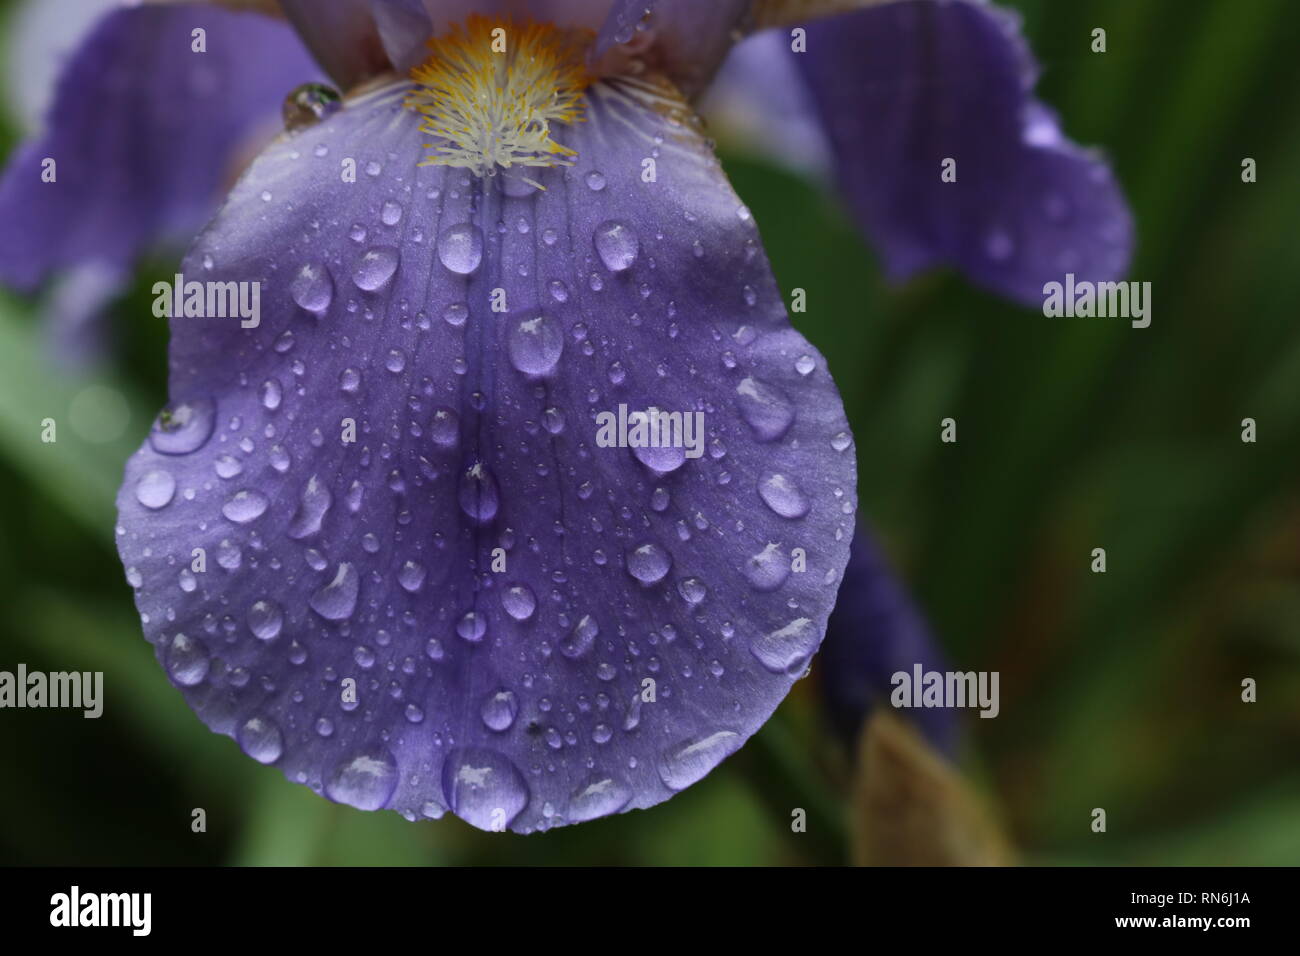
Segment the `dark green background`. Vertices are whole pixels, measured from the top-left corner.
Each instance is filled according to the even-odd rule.
[[[942,273],[893,290],[833,198],[785,173],[733,152],[723,158],[758,221],[783,289],[807,288],[811,308],[795,323],[830,359],[857,435],[861,500],[956,665],[1002,672],[1000,718],[969,721],[961,768],[987,796],[1025,860],[1052,863],[1300,863],[1300,321],[1300,43],[1300,14],[1291,0],[1022,0],[1027,32],[1045,70],[1040,90],[1075,139],[1110,152],[1138,219],[1139,247],[1131,278],[1154,283],[1152,328],[1136,331],[1119,319],[1053,319],[1006,304]],[[0,861],[35,863],[619,863],[744,864],[838,862],[845,858],[848,758],[818,711],[816,668],[751,744],[703,782],[658,808],[531,837],[482,834],[451,817],[419,824],[333,805],[241,755],[233,741],[207,733],[163,676],[142,636],[113,546],[113,497],[123,464],[163,400],[165,333],[142,286],[118,308],[112,359],[80,378],[49,363],[31,303],[0,296],[0,668],[104,670],[107,704],[98,722],[63,711],[0,711]],[[88,444],[62,425],[71,397],[93,382],[121,390],[134,416],[120,441]],[[38,442],[40,419],[61,419],[57,445]],[[810,832],[790,833],[792,806],[809,808]],[[959,443],[939,443],[939,419],[958,419]],[[208,833],[190,833],[190,808],[207,809]],[[1090,30],[1107,28],[1109,52],[1090,53]],[[1093,547],[1108,550],[1107,574],[1088,572]],[[1090,832],[1091,808],[1107,808],[1108,833]],[[1240,442],[1240,420],[1258,420],[1258,444]],[[1240,681],[1259,681],[1259,703],[1240,702]],[[1258,160],[1259,183],[1241,183],[1240,161]]]

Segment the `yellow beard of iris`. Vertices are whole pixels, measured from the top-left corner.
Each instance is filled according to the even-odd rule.
[[[410,73],[417,85],[404,104],[425,118],[420,130],[438,138],[427,147],[434,152],[419,165],[443,165],[468,169],[478,176],[495,176],[500,168],[572,166],[575,152],[551,139],[551,124],[584,121],[584,92],[590,80],[582,64],[592,37],[587,31],[565,31],[546,24],[517,25],[473,15],[466,24],[428,42],[432,56]],[[541,185],[525,177],[525,181],[540,189]]]

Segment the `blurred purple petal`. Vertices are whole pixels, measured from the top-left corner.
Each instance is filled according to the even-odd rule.
[[[948,665],[924,618],[888,562],[870,528],[861,524],[853,541],[849,563],[816,669],[833,723],[846,740],[855,740],[871,707],[890,707],[891,675],[901,671],[911,675],[914,665],[920,664],[923,671],[944,671]],[[947,708],[925,708],[906,711],[934,746],[951,755],[959,732],[958,713]]]
[[[854,458],[843,409],[823,358],[790,326],[753,224],[681,106],[636,84],[612,82],[589,89],[588,120],[556,134],[579,154],[575,168],[536,171],[543,193],[504,172],[492,179],[419,165],[427,138],[396,87],[369,94],[260,157],[184,263],[187,278],[261,282],[261,325],[245,330],[237,319],[173,319],[170,411],[129,465],[120,498],[119,549],[150,641],[172,679],[211,729],[234,736],[248,754],[341,803],[436,817],[448,808],[478,827],[531,831],[653,805],[703,777],[764,723],[817,650],[848,553],[855,512]],[[597,415],[620,407],[703,413],[702,454],[598,445]],[[341,182],[341,159],[357,159],[358,183]],[[657,182],[642,181],[645,158],[657,158]],[[358,704],[344,699],[344,680],[356,680]],[[204,549],[207,571],[193,571],[195,548]]]
[[[288,27],[259,15],[231,13],[217,8],[144,6],[119,10],[103,18],[62,74],[43,136],[18,148],[0,181],[0,278],[28,290],[58,269],[92,262],[123,271],[145,250],[159,241],[191,235],[212,213],[231,166],[233,150],[263,121],[277,114],[284,95],[297,83],[314,78],[317,73]],[[199,26],[207,30],[207,53],[191,52],[191,31]],[[42,181],[46,157],[56,161],[57,181]]]
[[[648,50],[648,60],[655,68],[660,69],[690,98],[703,91],[732,46],[738,31],[745,27],[750,0],[625,0],[615,0],[608,18],[600,32],[593,55],[599,59],[619,45],[628,44],[639,54]]]
[[[279,0],[285,15],[326,73],[345,92],[367,79],[385,72],[391,67],[372,5],[387,4],[395,12],[401,0]],[[385,16],[385,24],[390,31],[396,26],[397,17]]]
[[[700,110],[721,142],[766,158],[819,181],[832,178],[833,152],[808,88],[789,51],[788,34],[767,29],[735,45],[700,103]]]
[[[808,53],[793,55],[811,86],[839,160],[840,175],[855,213],[882,251],[891,275],[901,279],[938,264],[951,264],[976,283],[1027,304],[1042,305],[1044,284],[1070,273],[1092,281],[1114,280],[1125,274],[1132,253],[1134,225],[1120,189],[1105,161],[1065,140],[1054,115],[1031,96],[1037,72],[1014,15],[986,4],[957,0],[906,0],[808,24]],[[941,163],[956,159],[957,182],[941,181]]]

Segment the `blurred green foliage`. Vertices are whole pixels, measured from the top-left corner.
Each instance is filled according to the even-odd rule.
[[[1288,0],[1021,0],[1027,32],[1045,70],[1040,89],[1075,139],[1108,150],[1135,209],[1141,246],[1131,277],[1154,284],[1154,324],[1141,332],[1118,320],[1048,318],[1006,304],[943,274],[891,289],[835,200],[788,174],[739,155],[724,156],[737,188],[756,216],[783,289],[807,288],[810,310],[796,324],[830,358],[857,436],[862,511],[875,524],[957,666],[1002,671],[1000,718],[969,721],[962,767],[983,788],[1027,861],[1055,863],[1300,863],[1300,321],[1300,245],[1292,235],[1300,206],[1299,13]],[[110,693],[103,719],[85,722],[51,710],[1,714],[0,860],[31,863],[464,864],[758,864],[844,861],[850,756],[824,725],[816,695],[816,667],[754,741],[705,781],[658,808],[532,837],[482,834],[451,818],[420,824],[332,805],[242,756],[233,741],[207,733],[162,675],[143,640],[113,547],[113,495],[123,462],[163,400],[165,327],[151,318],[142,289],[118,309],[112,360],[82,377],[50,364],[31,303],[0,299],[0,668],[103,670]],[[57,446],[38,444],[39,420],[66,417],[71,399],[91,384],[107,384],[126,397],[132,420],[119,440],[93,444],[62,428]],[[959,419],[959,443],[937,441],[942,417]],[[209,833],[189,833],[191,808],[207,808]],[[1089,52],[1092,27],[1107,28],[1109,53]],[[1108,573],[1089,573],[1091,548],[1107,548]],[[1259,703],[1240,703],[1240,680],[1258,679]],[[791,833],[790,808],[808,809],[809,832]],[[1258,444],[1240,442],[1240,420],[1258,419]],[[1108,833],[1089,831],[1091,808],[1107,808]],[[1240,161],[1258,160],[1259,183],[1241,183]]]

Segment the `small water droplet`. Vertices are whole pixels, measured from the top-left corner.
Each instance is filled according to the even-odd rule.
[[[740,411],[757,438],[762,441],[773,441],[782,438],[794,420],[794,408],[788,397],[779,388],[748,376],[740,382],[736,389]]]
[[[398,203],[392,200],[384,201],[381,211],[381,221],[388,226],[395,226],[401,221],[404,211],[402,206]]]
[[[597,170],[592,170],[587,173],[584,178],[587,185],[592,191],[600,191],[604,189],[606,185],[606,178],[603,173]]]
[[[603,774],[591,777],[574,791],[570,798],[567,814],[568,820],[573,823],[584,822],[619,812],[630,802],[633,794],[630,786],[619,778]]]
[[[177,633],[173,638],[167,651],[167,671],[178,685],[188,687],[197,685],[207,677],[210,666],[210,658],[206,649],[202,643],[182,633]]]
[[[520,622],[528,620],[534,614],[536,607],[536,598],[534,593],[528,585],[520,583],[506,588],[501,592],[500,599],[503,608],[511,618]]]
[[[290,538],[300,540],[311,536],[319,532],[324,518],[332,504],[332,494],[327,485],[319,476],[313,475],[302,489],[299,503],[287,532]]]

